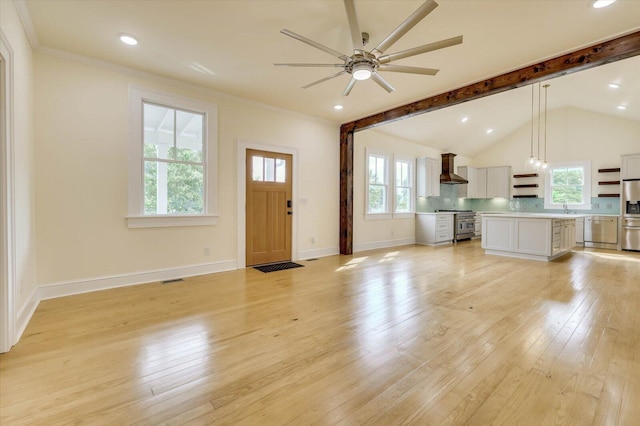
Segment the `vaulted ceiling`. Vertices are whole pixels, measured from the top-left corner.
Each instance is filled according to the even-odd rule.
[[[390,53],[458,35],[464,35],[463,44],[401,60],[397,64],[441,69],[436,76],[413,75],[387,72],[382,74],[397,90],[389,94],[370,80],[358,82],[348,97],[341,96],[350,76],[344,75],[306,89],[300,87],[336,72],[329,68],[280,68],[272,64],[284,62],[334,63],[336,58],[282,34],[280,30],[286,28],[340,52],[352,54],[351,38],[343,1],[338,0],[130,1],[102,0],[19,0],[28,32],[36,50],[57,54],[69,53],[171,78],[278,107],[341,123],[450,90],[639,29],[640,0],[620,0],[605,9],[593,9],[590,0],[441,0],[439,6],[389,49]],[[501,95],[505,104],[492,97],[422,116],[409,127],[395,124],[385,130],[404,138],[470,155],[481,146],[464,143],[482,133],[488,145],[521,124],[529,115],[530,92],[526,88]],[[636,59],[575,74],[578,83],[554,84],[550,95],[551,107],[572,104],[633,119],[640,116],[640,67]],[[374,47],[422,4],[423,0],[355,1],[361,31],[369,32],[371,43]],[[615,79],[623,83],[617,92],[590,92],[594,88]],[[138,46],[126,46],[117,39],[122,32],[134,35],[140,40]],[[457,125],[462,115],[470,117],[469,126],[462,128]],[[628,104],[625,112],[614,108],[621,102]],[[490,121],[500,115],[502,128]],[[488,127],[496,128],[491,135],[485,135]],[[335,104],[343,105],[341,112],[333,109]]]

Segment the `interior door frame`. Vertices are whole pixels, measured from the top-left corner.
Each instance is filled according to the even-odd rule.
[[[288,154],[292,156],[292,200],[293,210],[291,236],[291,261],[299,260],[297,239],[298,231],[298,215],[299,211],[297,202],[298,198],[298,149],[286,146],[262,144],[239,140],[237,146],[237,248],[237,265],[238,269],[242,269],[246,267],[246,153],[247,149],[251,149],[277,153]]]
[[[0,353],[8,352],[16,342],[17,336],[16,326],[17,318],[16,304],[15,255],[15,214],[14,167],[13,98],[13,52],[3,32],[0,29],[0,111],[4,111],[0,118],[0,242],[1,246],[0,269]]]

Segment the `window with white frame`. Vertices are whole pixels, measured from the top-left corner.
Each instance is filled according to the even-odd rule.
[[[415,160],[405,159],[395,159],[395,194],[394,213],[398,214],[405,213],[413,213],[414,209],[413,204],[414,194],[413,175],[413,171]]]
[[[551,164],[547,170],[545,176],[545,188],[544,207],[550,209],[587,209],[591,209],[591,164],[588,160],[583,162],[576,162],[556,164]]]
[[[367,184],[367,213],[372,214],[389,213],[388,204],[388,170],[389,158],[385,156],[376,154],[367,154],[367,171],[368,175]]]
[[[128,223],[129,227],[179,226],[215,224],[216,220],[217,114],[214,105],[133,88],[130,91],[131,131],[129,165],[129,208]]]

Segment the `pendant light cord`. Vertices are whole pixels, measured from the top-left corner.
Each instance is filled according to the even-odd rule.
[[[540,139],[541,111],[541,90],[540,83],[538,83],[538,123],[537,144],[537,155],[539,161],[540,159]]]
[[[532,84],[531,87],[531,125],[530,146],[530,152],[531,150],[530,156],[532,162],[533,160],[533,152],[534,130],[534,84]]]
[[[544,86],[545,90],[544,119],[544,161],[546,164],[547,160],[547,101],[548,97],[547,92],[548,88],[550,85],[549,84],[545,84]]]

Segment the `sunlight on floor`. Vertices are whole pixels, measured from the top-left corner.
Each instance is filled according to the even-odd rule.
[[[384,257],[380,260],[377,262],[379,263],[392,261],[399,253],[398,251],[394,251],[396,252],[391,252],[384,255]]]
[[[362,262],[368,258],[368,256],[364,256],[364,257],[355,258],[351,260],[344,265],[336,269],[336,273],[344,270],[351,269],[356,267]]]
[[[624,254],[613,254],[597,252],[590,252],[584,251],[583,254],[610,260],[624,261],[640,263],[640,257],[632,257],[628,255]]]

